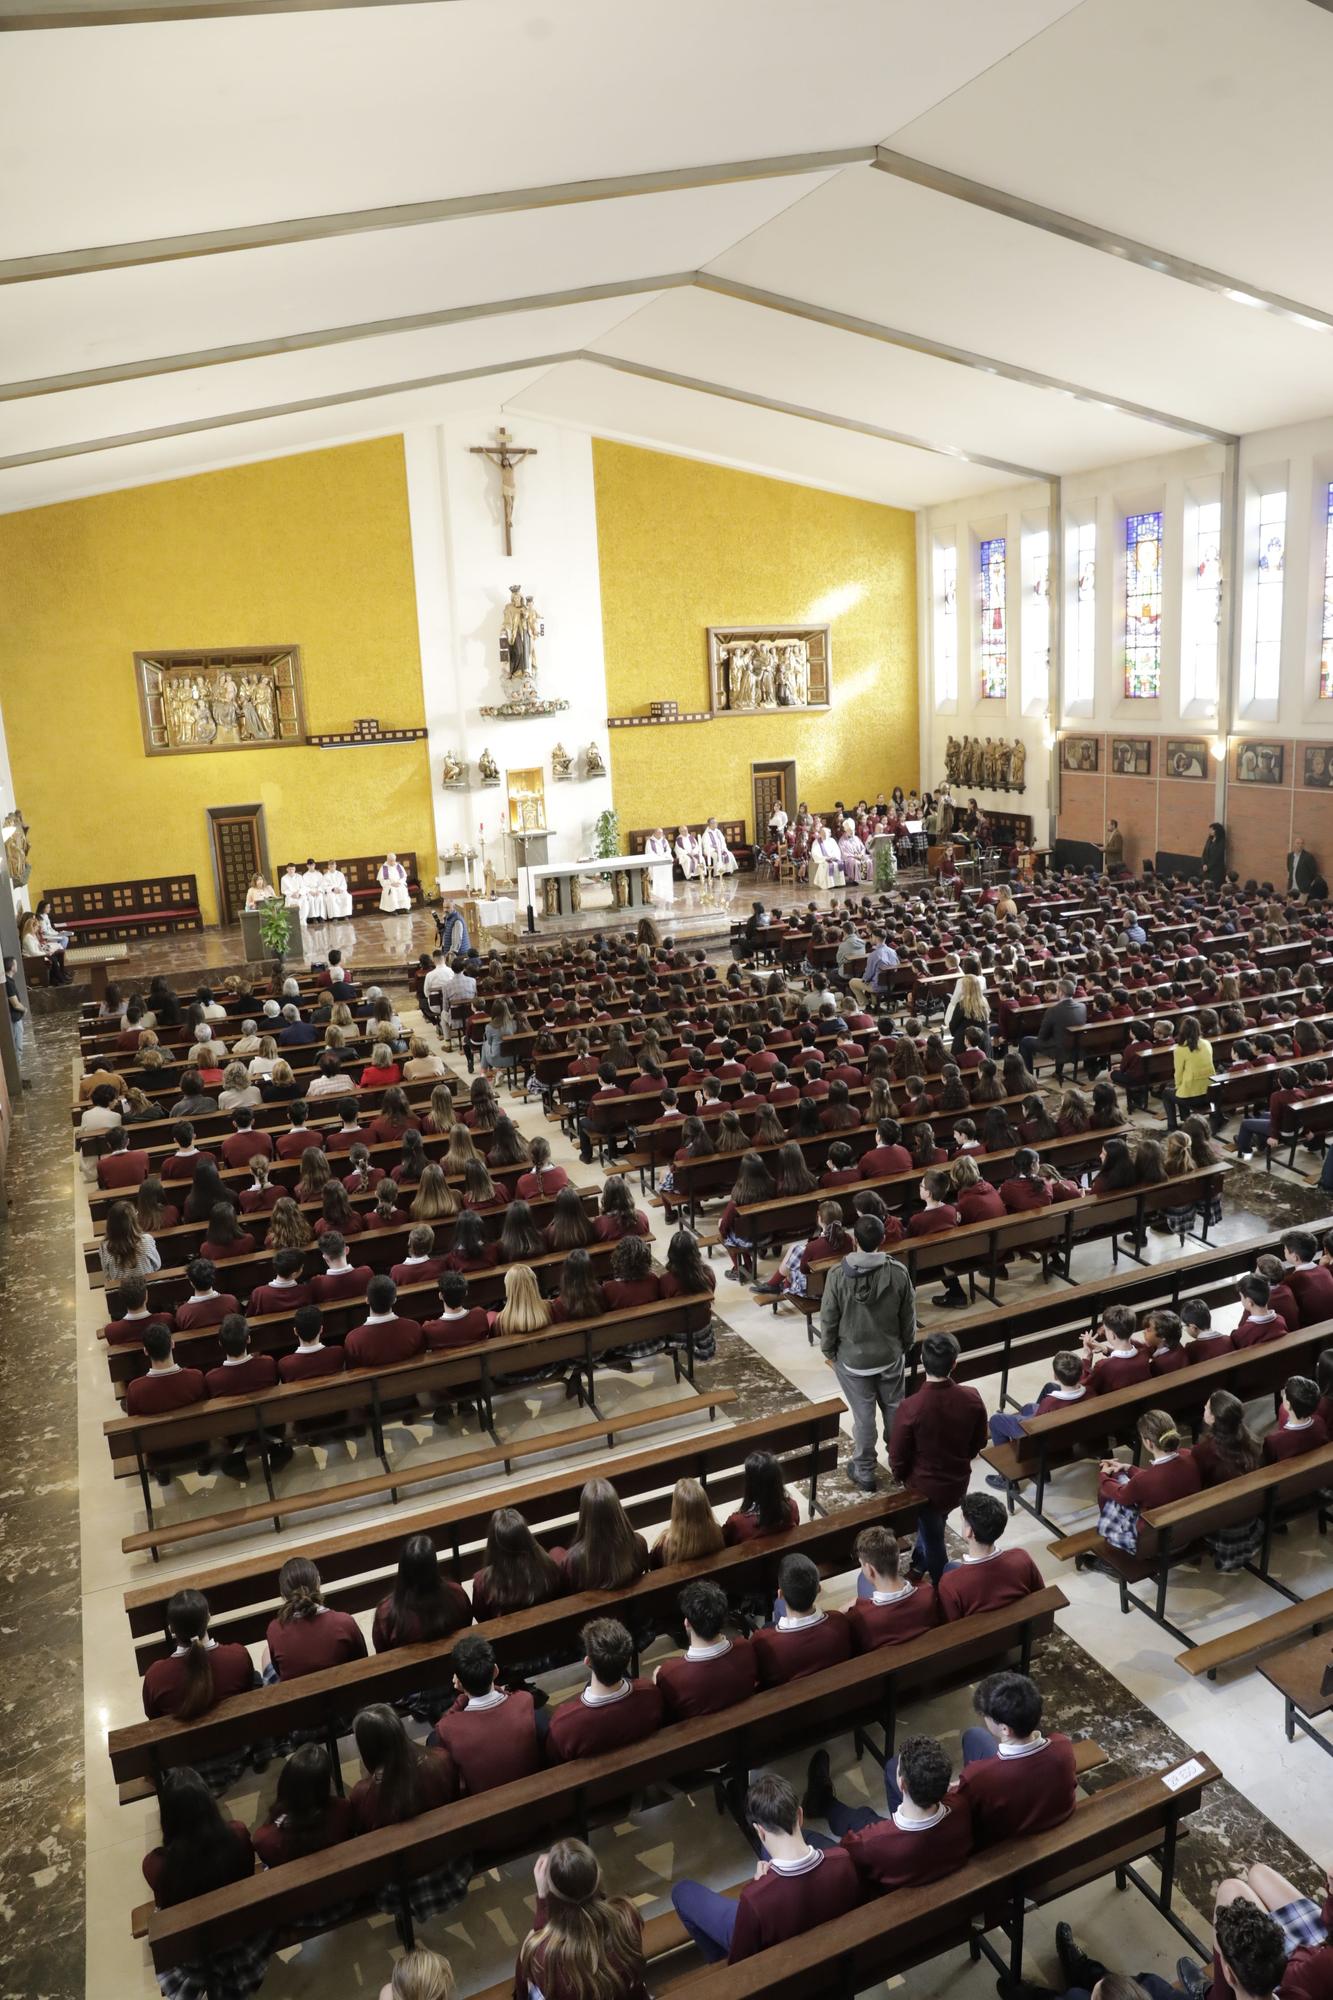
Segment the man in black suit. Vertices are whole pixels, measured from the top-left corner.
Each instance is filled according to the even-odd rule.
[[[1059,981],[1059,998],[1045,1012],[1037,1034],[1023,1037],[1020,1046],[1024,1062],[1031,1068],[1034,1056],[1038,1051],[1052,1056],[1057,1084],[1063,1081],[1064,1064],[1072,1057],[1068,1031],[1086,1023],[1087,1011],[1085,1003],[1074,998],[1075,983],[1067,978]]]
[[[1293,850],[1287,855],[1288,892],[1308,896],[1319,873],[1315,858],[1305,849],[1303,837],[1299,834],[1294,837]]]

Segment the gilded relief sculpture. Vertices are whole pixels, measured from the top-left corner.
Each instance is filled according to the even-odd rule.
[[[708,628],[711,711],[714,715],[766,713],[828,707],[830,699],[829,628],[825,627]]]
[[[152,755],[292,746],[306,741],[299,648],[283,648],[175,653],[136,653],[135,659],[145,751]]]

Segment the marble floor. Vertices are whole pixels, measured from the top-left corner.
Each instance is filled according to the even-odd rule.
[[[110,1479],[101,1426],[112,1409],[95,1299],[77,1272],[76,1244],[88,1233],[87,1202],[69,1159],[65,1109],[75,1042],[68,1016],[38,1023],[11,1172],[11,1218],[0,1230],[7,1305],[0,1321],[0,1386],[12,1446],[5,1492],[4,1635],[21,1672],[6,1675],[7,1756],[0,1785],[11,1828],[0,1912],[0,1997],[93,1994],[147,2000],[156,1990],[145,1951],[129,1937],[128,1911],[145,1897],[139,1863],[157,1833],[151,1807],[118,1805],[105,1756],[106,1732],[142,1714],[121,1597],[146,1566],[121,1552],[121,1538],[143,1520],[137,1485]],[[1046,1554],[1049,1531],[1022,1512],[1009,1529],[1071,1600],[1039,1669],[1055,1723],[1099,1738],[1112,1760],[1100,1780],[1173,1764],[1187,1747],[1210,1752],[1226,1773],[1182,1848],[1183,1914],[1199,1929],[1217,1879],[1245,1861],[1264,1857],[1311,1890],[1333,1857],[1324,1760],[1316,1745],[1284,1743],[1279,1699],[1259,1676],[1195,1683],[1172,1664],[1177,1643],[1137,1612],[1120,1618],[1106,1578],[1078,1575]],[[684,1868],[718,1884],[742,1879],[750,1859],[735,1830],[701,1793],[600,1829],[594,1838],[614,1885],[655,1914]],[[747,1416],[830,1394],[831,1377],[795,1314],[773,1313],[721,1279],[718,1359],[700,1372],[700,1383],[737,1386]],[[477,1876],[463,1904],[424,1928],[424,1939],[452,1958],[465,1993],[506,1975],[531,1902],[530,1870],[518,1865]],[[263,1991],[272,1998],[375,1995],[396,1947],[388,1922],[358,1924],[275,1958]],[[1097,1885],[1062,1907],[1091,1947],[1121,1966],[1170,1973],[1181,1943],[1142,1899]],[[1277,1600],[1258,1581],[1200,1570],[1173,1588],[1173,1615],[1202,1637],[1275,1607]],[[1221,1234],[1240,1236],[1324,1209],[1325,1199],[1288,1175],[1233,1177]],[[958,1953],[899,1982],[913,1994],[990,1995],[994,1977]],[[1333,1585],[1333,1559],[1303,1524],[1283,1546],[1282,1573],[1302,1594]],[[518,1392],[504,1416],[532,1436],[566,1421],[559,1389]],[[670,1367],[652,1363],[608,1382],[608,1400],[620,1408],[670,1394]],[[1072,1527],[1091,1518],[1091,1473],[1075,1467],[1059,1476],[1049,1510]],[[938,1730],[952,1749],[968,1715],[965,1691],[913,1706],[911,1726]],[[208,1544],[163,1566],[183,1581],[211,1564],[258,1547],[258,1539]],[[843,1792],[876,1801],[877,1773],[857,1766],[850,1738],[834,1749]],[[1038,1916],[1029,1927],[1030,1970],[1051,1978],[1054,1915]],[[230,1799],[237,1816],[254,1824],[268,1798],[252,1777]],[[212,1506],[216,1478],[184,1481],[173,1511]],[[438,1455],[454,1440],[403,1435],[405,1452]],[[1079,1253],[1079,1276],[1095,1279],[1108,1254],[1093,1247]],[[1025,1275],[1003,1289],[1006,1303],[1041,1282]],[[536,1130],[540,1112],[513,1104],[519,1125]],[[573,1155],[554,1127],[544,1127],[566,1165]],[[1170,1256],[1175,1240],[1152,1239],[1150,1255]],[[309,1461],[283,1477],[309,1486]],[[831,1586],[833,1603],[850,1594],[850,1577]],[[308,1529],[290,1529],[281,1543],[295,1549]],[[667,1235],[660,1210],[651,1211],[657,1242]],[[558,1696],[571,1677],[554,1674],[547,1685]]]

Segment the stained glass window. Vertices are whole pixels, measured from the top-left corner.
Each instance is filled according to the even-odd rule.
[[[982,541],[979,552],[980,615],[980,694],[983,699],[1003,699],[1007,694],[1006,542],[1003,535]]]
[[[1256,700],[1275,702],[1279,695],[1287,497],[1284,490],[1262,494],[1258,504],[1257,573],[1255,596],[1255,638],[1253,672],[1253,693]]]
[[[1096,522],[1091,520],[1077,525],[1072,536],[1071,562],[1074,598],[1070,656],[1069,699],[1089,705],[1094,700],[1096,561]]]
[[[1163,513],[1158,511],[1129,516],[1126,521],[1125,652],[1125,698],[1154,698],[1160,694],[1161,666],[1162,559]]]
[[[1323,628],[1319,645],[1319,701],[1333,700],[1333,486],[1329,486],[1325,499],[1325,523],[1323,527]]]
[[[1024,582],[1021,697],[1024,712],[1045,707],[1047,699],[1050,655],[1049,558],[1050,544],[1049,531],[1043,528],[1024,533],[1022,546]]]
[[[1222,582],[1220,501],[1198,502],[1193,511],[1193,544],[1185,581],[1189,644],[1184,663],[1182,698],[1189,702],[1216,703],[1218,688],[1218,664]]]
[[[936,705],[957,701],[958,691],[957,647],[958,629],[957,606],[957,550],[955,545],[936,545],[934,556],[936,628]]]

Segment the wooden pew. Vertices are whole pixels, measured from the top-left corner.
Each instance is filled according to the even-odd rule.
[[[1257,1664],[1264,1653],[1317,1632],[1333,1621],[1333,1589],[1329,1589],[1261,1618],[1253,1620],[1218,1638],[1191,1645],[1175,1657],[1175,1663],[1194,1676],[1204,1675],[1215,1681],[1220,1671],[1236,1666]]]

